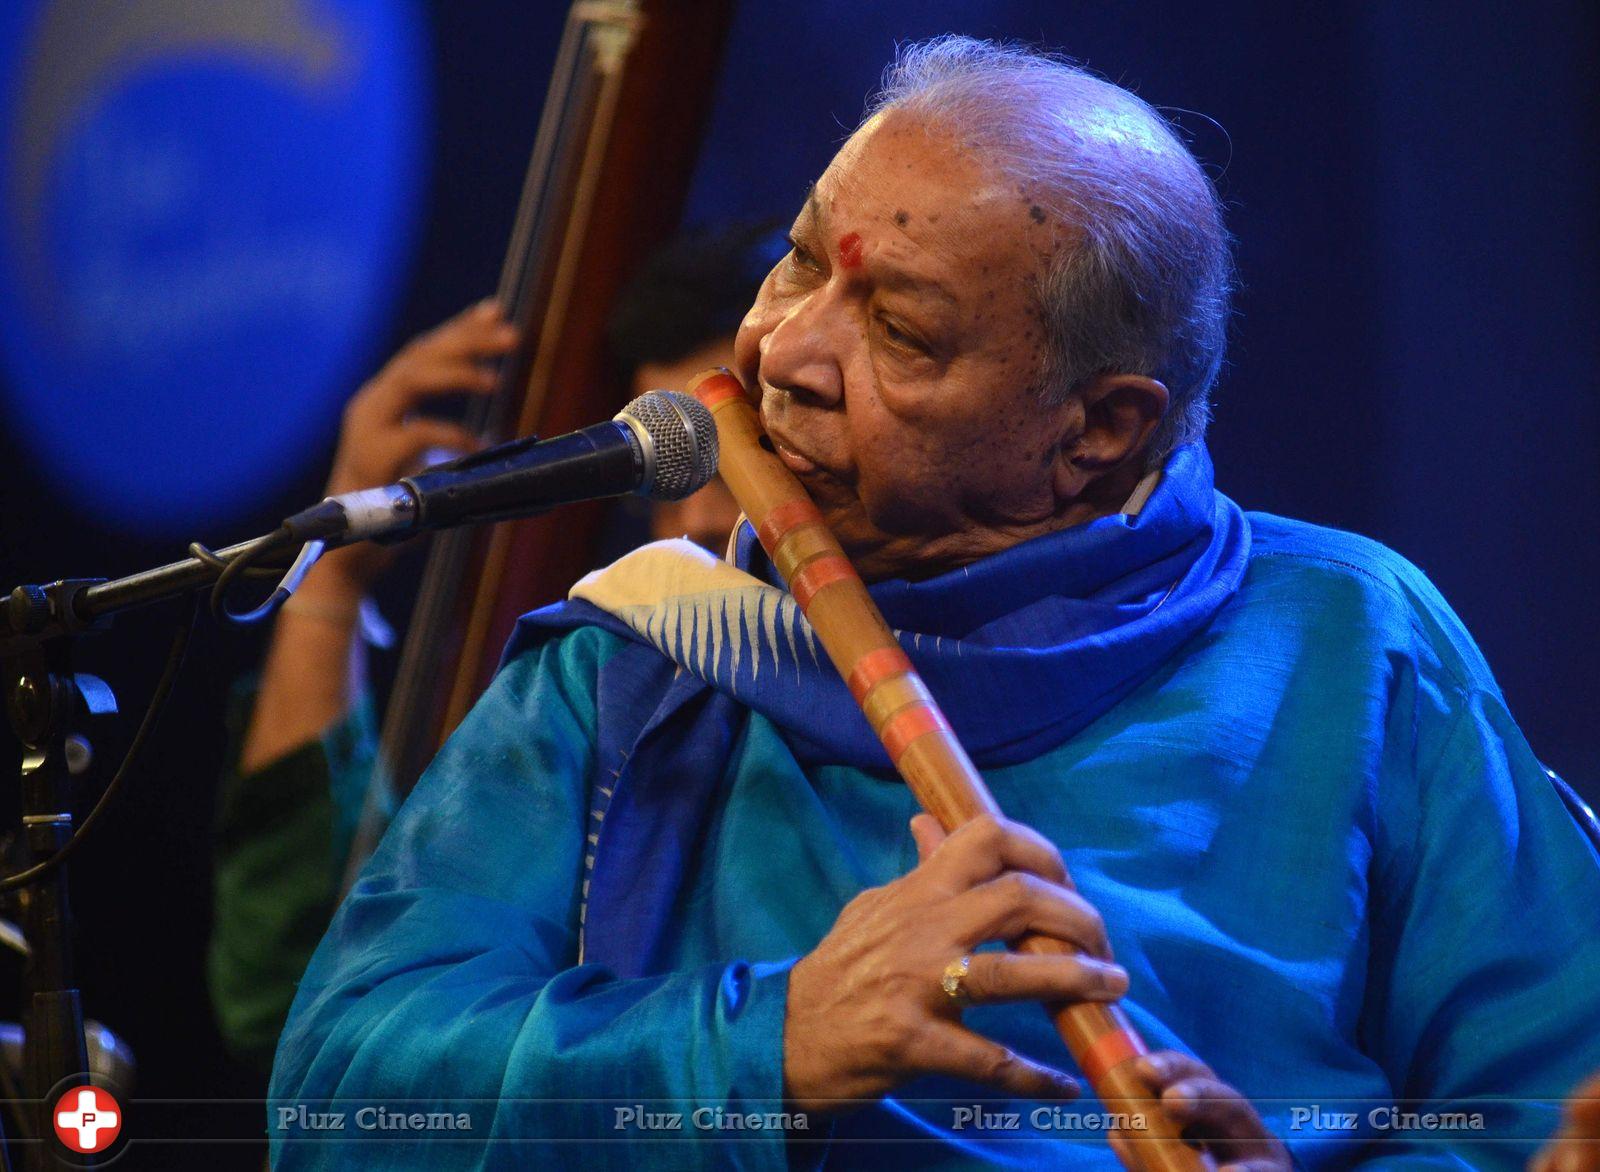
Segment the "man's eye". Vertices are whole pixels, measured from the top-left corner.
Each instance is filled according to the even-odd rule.
[[[809,269],[814,269],[818,267],[814,256],[800,243],[794,237],[790,236],[788,241],[793,259],[798,266]]]
[[[893,319],[881,316],[878,320],[885,339],[895,346],[920,353],[926,352],[927,348],[919,338],[903,329],[895,323]]]

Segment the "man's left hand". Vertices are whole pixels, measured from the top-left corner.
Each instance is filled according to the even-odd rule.
[[[1200,1061],[1181,1052],[1168,1050],[1146,1055],[1139,1060],[1140,1073],[1160,1099],[1162,1109],[1182,1129],[1184,1137],[1202,1146],[1216,1161],[1219,1172],[1287,1172],[1294,1166],[1284,1145],[1268,1131],[1250,1102]],[[1128,1164],[1126,1146],[1130,1142],[1113,1134],[1112,1145]]]
[[[1574,1091],[1567,1101],[1561,1130],[1535,1157],[1529,1166],[1530,1172],[1600,1172],[1600,1075],[1597,1075]]]

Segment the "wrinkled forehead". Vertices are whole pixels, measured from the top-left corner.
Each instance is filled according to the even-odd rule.
[[[881,243],[903,242],[953,260],[983,257],[1020,263],[1032,271],[1040,258],[1049,255],[1072,230],[1049,211],[1047,193],[1005,164],[997,153],[970,142],[945,129],[893,110],[870,119],[843,145],[812,191],[809,211],[824,232],[840,235],[878,230]]]
[[[922,204],[927,210],[937,210],[935,205],[950,205],[948,210],[980,207],[1000,197],[1009,180],[998,160],[948,131],[905,114],[890,110],[867,121],[843,144],[815,186],[816,194],[834,210],[885,198]]]

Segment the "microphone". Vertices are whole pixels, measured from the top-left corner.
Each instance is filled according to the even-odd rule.
[[[331,546],[366,539],[408,536],[421,531],[535,515],[560,505],[632,493],[660,500],[679,500],[705,485],[717,472],[718,456],[717,430],[708,410],[695,398],[678,392],[652,391],[633,400],[612,419],[546,441],[533,437],[498,445],[402,479],[391,485],[333,496],[285,521],[284,526],[300,541],[320,540]]]

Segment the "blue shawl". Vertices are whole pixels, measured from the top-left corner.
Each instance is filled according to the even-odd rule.
[[[598,746],[594,822],[605,821],[603,847],[590,856],[581,959],[603,963],[625,977],[652,973],[673,902],[750,709],[777,724],[800,763],[890,770],[886,754],[746,523],[737,532],[732,566],[684,542],[656,543],[581,581],[569,600],[522,617],[505,654],[508,659],[566,630],[593,623],[622,636],[631,644],[605,663],[597,682]],[[1212,466],[1203,446],[1178,448],[1144,506],[1025,542],[971,565],[919,583],[892,579],[869,590],[979,768],[1024,762],[1061,744],[1126,696],[1207,625],[1238,588],[1249,558],[1250,532],[1242,511],[1214,488]]]

